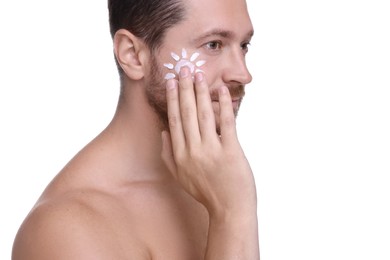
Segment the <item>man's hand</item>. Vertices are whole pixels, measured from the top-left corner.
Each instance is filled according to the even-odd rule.
[[[239,259],[255,260],[259,259],[259,251],[256,196],[255,184],[252,172],[240,145],[237,137],[234,114],[229,90],[224,86],[219,89],[219,114],[215,115],[213,108],[207,83],[202,73],[197,73],[193,84],[188,67],[181,70],[179,81],[171,80],[167,82],[167,92],[168,114],[170,133],[164,131],[162,135],[163,143],[162,156],[169,169],[184,189],[197,200],[205,206],[209,213],[209,231],[205,259],[212,259],[235,260]],[[220,134],[217,133],[216,116],[219,117],[219,124]]]
[[[220,136],[216,130],[216,123],[208,86],[202,73],[196,73],[194,84],[188,68],[185,67],[181,69],[179,82],[171,80],[167,82],[167,89],[168,114],[170,133],[163,131],[163,150],[162,155],[170,171],[186,191],[207,208],[211,217],[225,217],[225,213],[231,216],[241,216],[252,211],[256,204],[256,191],[252,171],[239,143],[237,136],[232,101],[228,88],[224,86],[219,89],[219,118]]]

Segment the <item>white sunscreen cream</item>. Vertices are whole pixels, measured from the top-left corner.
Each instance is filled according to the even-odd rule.
[[[185,66],[187,66],[190,70],[192,75],[193,75],[197,72],[203,71],[199,68],[202,66],[207,62],[203,60],[196,61],[200,54],[198,52],[194,52],[188,59],[188,54],[186,50],[183,48],[182,50],[181,57],[177,54],[173,52],[171,53],[171,57],[173,58],[176,63],[165,63],[164,66],[165,67],[170,70],[172,70],[175,72],[170,72],[165,75],[165,79],[167,80],[171,79],[176,78],[176,75],[179,74],[181,68]]]

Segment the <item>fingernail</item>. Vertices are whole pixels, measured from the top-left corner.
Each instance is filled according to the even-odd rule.
[[[221,86],[219,89],[220,94],[226,94],[227,92],[227,87],[225,86]]]
[[[180,77],[183,78],[187,77],[189,74],[189,68],[186,66],[185,66],[181,68],[180,73]]]
[[[203,73],[200,72],[196,73],[195,77],[196,81],[196,82],[200,82],[203,81],[204,78]]]
[[[172,79],[171,79],[167,81],[167,89],[170,90],[175,88],[176,86],[176,81]]]

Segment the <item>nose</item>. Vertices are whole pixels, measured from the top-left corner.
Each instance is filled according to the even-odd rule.
[[[224,82],[228,83],[231,82],[235,82],[244,85],[249,84],[252,80],[252,76],[249,71],[246,64],[245,57],[245,56],[240,48],[229,53],[225,64],[225,68],[223,72],[223,78]]]

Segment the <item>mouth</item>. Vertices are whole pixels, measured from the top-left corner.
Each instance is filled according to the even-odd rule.
[[[233,98],[231,99],[232,103],[233,104],[237,104],[241,103],[241,102],[243,98],[244,97],[235,97],[237,98]],[[219,99],[217,98],[213,99],[210,101],[215,102],[219,103]]]
[[[235,115],[237,115],[238,111],[244,96],[245,96],[245,90],[244,85],[239,85],[241,86],[234,86],[228,87],[230,94],[232,102],[232,105]],[[219,102],[218,92],[216,91],[212,91],[211,94],[211,99],[213,103],[217,105]],[[218,106],[219,108],[219,103]]]
[[[232,99],[232,103],[233,109],[235,112],[236,113],[237,113],[240,106],[243,98],[242,97],[240,98]]]

